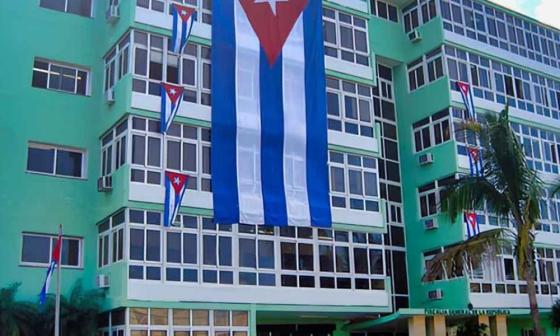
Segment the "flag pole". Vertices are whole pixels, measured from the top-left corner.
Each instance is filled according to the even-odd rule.
[[[60,303],[61,281],[61,258],[59,258],[59,260],[57,264],[57,273],[56,290],[55,317],[55,321],[54,336],[60,336]],[[62,239],[62,226],[60,223],[59,228],[59,239]]]

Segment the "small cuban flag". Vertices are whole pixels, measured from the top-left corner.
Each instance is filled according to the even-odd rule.
[[[180,54],[184,49],[187,44],[187,41],[191,33],[194,21],[197,19],[197,14],[195,9],[189,7],[174,3],[172,6],[173,26],[172,36],[171,40],[172,52]]]
[[[467,237],[470,238],[480,233],[480,227],[477,218],[476,212],[474,211],[466,211],[464,214],[464,221],[466,226],[467,232]]]
[[[465,106],[468,114],[468,117],[474,119],[476,116],[474,101],[470,84],[463,82],[458,81],[456,84],[461,94]]]
[[[484,169],[483,166],[481,151],[479,148],[473,147],[467,147],[467,151],[469,159],[470,171],[471,176],[483,176]]]
[[[161,83],[161,133],[165,135],[170,126],[179,109],[183,94],[184,90],[183,87],[167,83]]]
[[[169,171],[165,171],[165,193],[164,216],[164,226],[167,227],[171,226],[174,222],[181,204],[184,195],[187,188],[188,175],[173,172]]]
[[[39,300],[41,305],[45,303],[48,290],[49,290],[50,282],[55,269],[59,267],[60,264],[61,254],[62,234],[60,229],[59,234],[54,248],[52,252],[51,260],[49,265],[44,283],[40,293],[40,297]]]

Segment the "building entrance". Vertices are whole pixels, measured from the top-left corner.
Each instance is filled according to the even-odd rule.
[[[258,336],[333,336],[333,332],[335,329],[335,325],[324,324],[318,325],[307,324],[305,325],[259,325],[257,328],[257,332]]]

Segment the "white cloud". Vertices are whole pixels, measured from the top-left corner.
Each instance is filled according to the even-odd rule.
[[[522,10],[522,3],[525,1],[521,0],[490,0],[493,2],[503,6],[511,9],[517,11],[521,12]],[[556,0],[551,0],[554,1],[558,1]]]
[[[536,7],[535,13],[537,19],[546,23],[554,26],[560,29],[560,0],[541,0],[539,4]]]

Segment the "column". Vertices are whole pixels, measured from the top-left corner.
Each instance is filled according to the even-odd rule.
[[[446,336],[446,322],[445,315],[436,315],[432,317],[433,325],[433,329],[432,327],[433,332],[433,336]]]
[[[497,315],[495,318],[495,322],[496,328],[495,335],[498,336],[507,336],[507,317],[504,315]]]
[[[425,316],[423,315],[418,315],[410,317],[409,316],[408,323],[408,331],[409,335],[420,336],[426,336],[426,327]]]
[[[479,315],[478,318],[478,324],[481,325],[483,324],[486,325],[485,333],[483,333],[487,336],[490,336],[491,334],[491,326],[489,317],[486,315]]]

